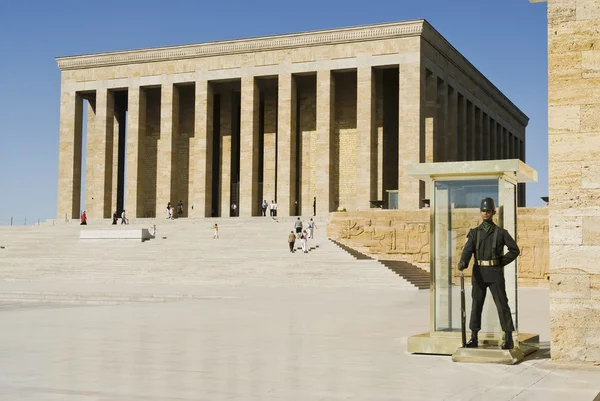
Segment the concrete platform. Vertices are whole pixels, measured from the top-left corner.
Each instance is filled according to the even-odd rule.
[[[118,228],[100,229],[94,228],[81,230],[79,238],[82,239],[111,239],[113,240],[118,239],[137,240],[142,242],[153,238],[148,229],[142,228]]]

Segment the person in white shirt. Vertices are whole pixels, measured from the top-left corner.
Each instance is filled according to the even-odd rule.
[[[308,232],[309,236],[308,238],[310,239],[314,238],[314,232],[315,228],[317,228],[315,223],[312,218],[311,218],[308,224]]]

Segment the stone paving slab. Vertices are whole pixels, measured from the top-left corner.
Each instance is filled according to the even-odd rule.
[[[0,400],[75,400],[80,401],[139,400],[408,400],[547,400],[592,401],[600,390],[600,369],[572,369],[554,366],[548,360],[549,323],[547,290],[529,289],[521,291],[521,327],[523,331],[538,332],[546,349],[516,366],[453,363],[447,356],[411,355],[406,352],[406,340],[409,335],[428,330],[429,318],[429,295],[427,291],[399,291],[391,289],[333,288],[279,288],[206,286],[203,290],[205,299],[162,303],[132,303],[104,306],[63,306],[10,303],[0,303]]]

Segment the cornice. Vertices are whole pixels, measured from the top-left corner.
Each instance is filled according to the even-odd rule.
[[[474,80],[480,87],[485,92],[493,99],[494,99],[511,115],[520,123],[524,126],[528,126],[529,117],[522,111],[509,99],[484,75],[470,62],[432,26],[428,22],[424,21],[422,32],[423,39],[427,41],[468,77]]]
[[[339,44],[343,43],[407,37],[422,35],[424,20],[363,26],[290,34],[234,40],[165,47],[74,56],[60,57],[55,58],[61,71],[130,64],[156,62],[215,56],[297,48],[302,47]]]

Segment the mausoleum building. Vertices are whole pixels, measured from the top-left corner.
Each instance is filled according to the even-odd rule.
[[[423,207],[428,196],[425,184],[407,175],[407,166],[418,162],[511,159],[525,160],[525,130],[528,118],[426,21],[420,20],[274,36],[56,58],[61,71],[61,85],[58,217],[76,218],[84,203],[89,218],[107,218],[125,208],[129,217],[151,217],[163,214],[167,203],[183,202],[185,217],[228,216],[233,202],[242,216],[260,215],[262,200],[278,202],[278,215],[312,214],[315,200],[318,215],[343,208],[349,211],[366,210],[381,200],[386,207],[414,210]],[[397,205],[388,204],[388,191],[397,191]],[[521,186],[518,201],[523,206],[526,193]]]

